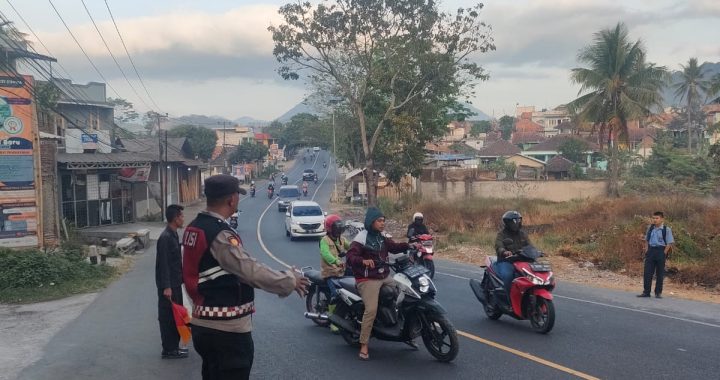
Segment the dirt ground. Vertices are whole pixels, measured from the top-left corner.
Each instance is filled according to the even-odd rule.
[[[589,262],[579,262],[557,255],[547,257],[552,265],[556,279],[560,282],[567,282],[587,285],[595,287],[634,292],[639,294],[642,290],[642,278],[600,269]],[[710,289],[703,287],[675,283],[669,278],[665,278],[664,295],[680,298],[705,302],[720,303],[720,287]],[[438,251],[434,254],[438,258],[480,266],[484,264],[488,254],[493,254],[490,247],[466,246],[452,246]],[[333,205],[332,210],[344,219],[364,221],[364,208],[346,206],[342,205]],[[386,218],[386,231],[398,239],[404,239],[407,223]]]

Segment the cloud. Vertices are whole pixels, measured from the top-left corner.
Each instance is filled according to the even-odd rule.
[[[227,77],[268,78],[276,77],[274,70],[276,66],[272,53],[273,43],[267,28],[272,23],[278,23],[280,19],[275,6],[263,5],[254,5],[237,8],[221,13],[210,13],[198,11],[178,11],[157,16],[118,20],[118,24],[126,44],[140,72],[149,77],[160,79],[193,79],[198,80]],[[70,27],[80,43],[94,61],[107,72],[108,78],[120,76],[93,25],[89,23]],[[43,42],[51,48],[63,65],[70,71],[80,68],[87,70],[88,63],[65,30],[52,33],[39,33]],[[123,48],[112,23],[109,19],[98,23],[99,28],[126,72],[130,70]]]

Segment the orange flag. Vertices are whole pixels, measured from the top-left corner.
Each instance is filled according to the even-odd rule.
[[[186,308],[173,302],[172,304],[173,314],[177,329],[181,339],[181,342],[185,345],[190,341],[191,335],[189,324],[192,318],[189,316]]]

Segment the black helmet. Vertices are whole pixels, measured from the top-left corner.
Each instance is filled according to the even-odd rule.
[[[515,211],[508,211],[503,214],[502,219],[505,228],[513,232],[517,232],[521,229],[522,225],[522,216],[519,212]]]

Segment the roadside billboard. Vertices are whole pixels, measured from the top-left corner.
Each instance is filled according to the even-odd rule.
[[[6,73],[0,73],[0,247],[27,247],[38,246],[39,223],[36,187],[36,165],[33,148],[37,139],[34,120],[33,98],[30,90],[33,85],[33,78],[29,76],[18,76]]]

